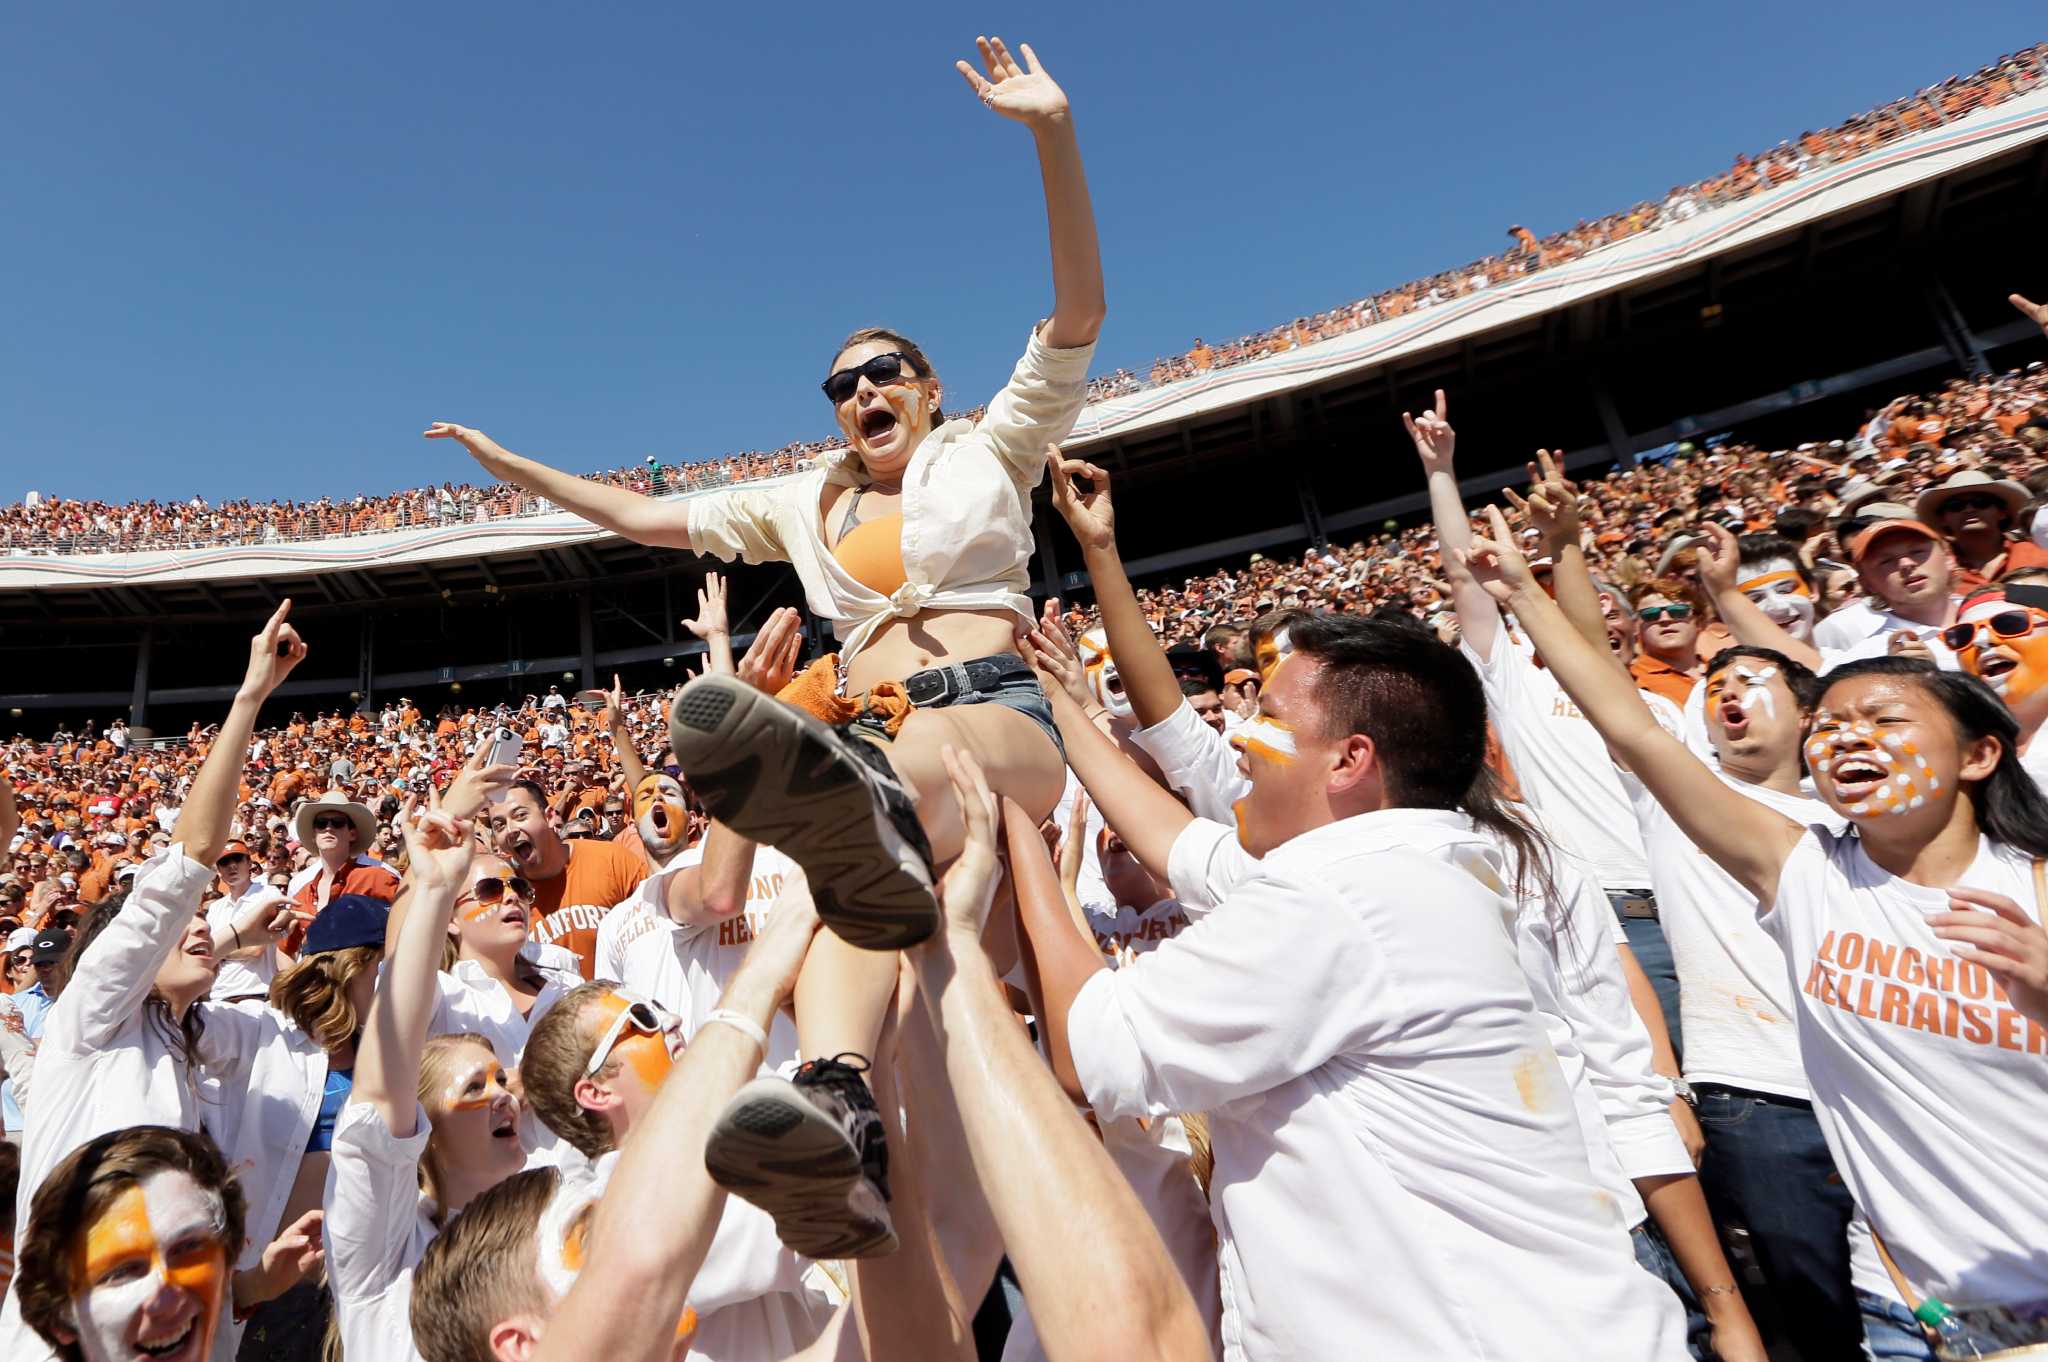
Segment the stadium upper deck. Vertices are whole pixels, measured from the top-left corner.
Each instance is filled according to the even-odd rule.
[[[1968,202],[1973,170],[2019,159],[2048,137],[2048,83],[2023,92],[1870,146],[1868,150],[1761,179],[1757,188],[1712,207],[1699,195],[1672,219],[1564,260],[1493,281],[1476,274],[1452,289],[1411,284],[1395,304],[1372,299],[1377,321],[1265,356],[1104,398],[1085,410],[1070,443],[1076,452],[1126,468],[1198,452],[1207,435],[1233,442],[1296,425],[1304,406],[1342,406],[1345,392],[1355,392],[1447,353],[1482,354],[1552,330],[1559,320],[1602,299],[1646,296],[1687,273],[1726,273],[1724,266],[1774,242],[1804,236],[1807,257],[1825,253],[1829,234],[1868,237],[1872,221],[1892,205],[1903,245],[1916,218],[1924,231],[1945,211]],[[0,553],[0,593],[67,587],[195,584],[277,574],[374,573],[391,566],[474,560],[584,544],[607,536],[543,504],[506,507],[482,504],[405,528],[162,551]],[[1663,422],[1630,422],[1598,392],[1591,394],[1601,437],[1580,450],[1580,461],[1626,457],[1724,413],[1668,412]],[[1983,350],[2025,334],[2007,323],[1979,335],[1937,299],[1926,337],[1963,369],[1981,368]],[[1916,364],[1911,353],[1882,357],[1894,368]],[[1733,398],[1770,402],[1777,394],[1735,391]],[[668,495],[677,501],[715,489],[700,486]],[[1352,509],[1354,520],[1383,509],[1375,505]],[[1187,372],[1185,358],[1162,367]]]

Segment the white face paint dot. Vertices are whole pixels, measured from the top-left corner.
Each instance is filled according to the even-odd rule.
[[[1886,736],[1883,740],[1886,746],[1894,749],[1898,749],[1904,745],[1905,740],[1902,736],[1895,734],[1891,734]]]
[[[1817,769],[1824,774],[1831,771],[1833,764],[1832,760],[1827,759],[1819,760]]]
[[[1940,787],[1940,781],[1930,775],[1928,783],[1929,791],[1938,791]]]
[[[1849,813],[1860,815],[1868,812],[1869,808],[1869,804],[1860,802],[1851,806]]]

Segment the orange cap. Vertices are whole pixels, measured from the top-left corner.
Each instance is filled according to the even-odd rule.
[[[216,863],[234,855],[250,856],[250,852],[245,842],[238,840],[230,840],[224,846]]]
[[[1927,539],[1937,544],[1946,544],[1945,538],[1940,532],[1917,520],[1899,519],[1884,519],[1878,521],[1859,533],[1850,544],[1851,563],[1858,565],[1874,542],[1885,535],[1904,533]]]

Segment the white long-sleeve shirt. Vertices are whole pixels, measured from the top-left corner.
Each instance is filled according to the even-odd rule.
[[[239,1174],[247,1203],[247,1245],[238,1267],[252,1266],[275,1234],[317,1113],[326,1075],[326,1053],[287,1019],[261,1005],[196,1003],[204,1019],[196,1072],[180,1056],[146,1003],[155,978],[191,921],[214,871],[187,856],[179,843],[144,865],[122,909],[84,952],[68,985],[51,1009],[37,1056],[35,1109],[24,1132],[17,1224],[26,1226],[32,1193],[65,1156],[101,1134],[143,1123],[207,1131]],[[0,1319],[0,1354],[11,1361],[47,1356],[39,1340],[22,1324],[11,1289]],[[215,1340],[214,1358],[232,1359],[242,1330],[225,1318]]]
[[[1088,1097],[1102,1118],[1206,1111],[1216,1160],[1210,1199],[1219,1237],[1225,1352],[1230,1359],[1363,1356],[1546,1359],[1683,1358],[1683,1316],[1670,1290],[1635,1266],[1623,1209],[1594,1182],[1577,1113],[1515,954],[1512,906],[1471,873],[1409,846],[1419,837],[1468,831],[1462,814],[1390,809],[1343,820],[1297,837],[1272,852],[1215,910],[1124,970],[1097,972],[1078,995],[1068,1019],[1075,1064]],[[1173,861],[1202,867],[1232,830],[1197,819],[1182,835]],[[1184,902],[1202,886],[1174,883]]]
[[[1031,493],[1045,474],[1046,445],[1066,438],[1085,401],[1087,369],[1095,346],[1051,349],[1034,330],[1008,384],[991,400],[981,421],[951,420],[930,432],[913,453],[903,477],[901,547],[906,583],[886,598],[857,580],[834,558],[823,537],[819,508],[826,485],[857,486],[861,480],[858,456],[845,448],[822,455],[815,469],[771,485],[736,488],[685,501],[690,546],[725,561],[788,561],[796,570],[812,612],[831,621],[848,662],[891,618],[909,618],[926,609],[1009,609],[1028,625],[1034,618],[1027,567],[1034,548]]]

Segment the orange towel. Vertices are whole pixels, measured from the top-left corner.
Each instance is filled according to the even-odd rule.
[[[882,682],[858,698],[849,698],[838,694],[838,654],[827,654],[816,659],[779,692],[777,698],[806,712],[835,727],[861,717],[881,718],[889,737],[894,738],[914,707],[898,682]]]

